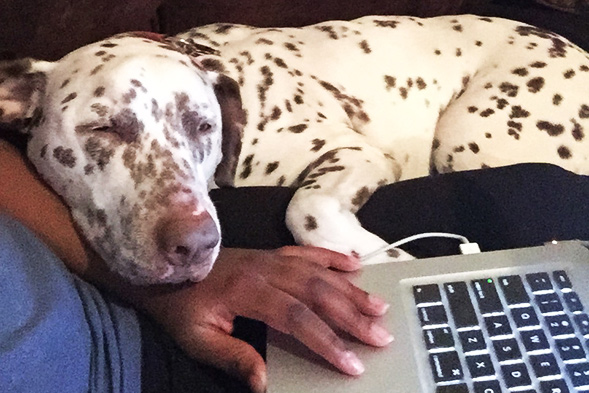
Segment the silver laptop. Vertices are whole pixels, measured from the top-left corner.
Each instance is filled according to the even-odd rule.
[[[267,355],[269,393],[276,393],[382,393],[461,393],[465,392],[486,393],[512,392],[531,393],[560,393],[589,391],[589,250],[579,242],[568,241],[537,247],[367,266],[354,280],[360,287],[383,296],[391,305],[385,322],[396,339],[387,348],[372,348],[350,340],[349,346],[354,349],[366,367],[366,372],[360,377],[345,376],[294,340],[275,331],[269,331]]]

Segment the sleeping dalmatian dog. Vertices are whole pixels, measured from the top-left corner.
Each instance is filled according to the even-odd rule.
[[[18,124],[29,134],[28,156],[41,175],[66,201],[81,232],[113,269],[133,282],[142,284],[201,280],[209,271],[219,251],[221,230],[207,190],[214,184],[242,186],[265,185],[297,188],[286,214],[287,224],[298,242],[363,256],[385,245],[384,241],[361,227],[354,214],[377,188],[390,183],[435,173],[485,168],[524,162],[549,162],[578,173],[589,175],[589,55],[557,34],[517,22],[468,15],[428,18],[371,16],[351,21],[334,21],[301,28],[258,28],[224,23],[195,28],[174,38],[150,33],[126,33],[80,48],[54,63],[26,59],[0,65],[0,122]],[[400,250],[394,258],[410,258]]]

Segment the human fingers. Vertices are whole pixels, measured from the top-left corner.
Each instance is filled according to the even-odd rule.
[[[235,376],[247,384],[254,393],[265,393],[267,386],[267,380],[266,367],[264,361],[258,352],[251,346],[245,342],[235,338],[223,331],[214,329],[214,326],[203,330],[193,337],[198,337],[198,341],[189,346],[193,349],[193,355],[199,360],[205,363],[213,365],[231,375]]]
[[[361,268],[361,264],[360,259],[354,256],[342,254],[328,249],[310,246],[286,246],[276,250],[280,255],[287,256],[297,257],[306,259],[327,268],[331,268],[348,272],[355,271]]]
[[[343,372],[352,375],[358,375],[364,372],[364,366],[353,352],[347,349],[342,339],[338,337],[331,327],[316,314],[304,303],[285,292],[269,284],[262,276],[252,274],[243,276],[231,289],[231,291],[242,296],[232,296],[236,313],[243,316],[263,321],[268,325],[278,330],[293,336],[314,352]]]
[[[280,259],[271,263],[272,268],[265,273],[269,282],[296,297],[300,299],[314,300],[310,294],[309,284],[319,278],[327,282],[352,301],[361,313],[371,316],[383,316],[390,306],[378,295],[370,294],[351,283],[348,274],[325,268],[325,266],[315,263],[315,259],[308,259],[310,255],[316,259],[317,254],[330,255],[331,251],[317,248],[308,251],[306,247],[293,247],[286,250],[282,249],[275,251]]]
[[[311,307],[318,315],[328,318],[332,325],[337,327],[368,344],[376,346],[384,346],[393,341],[393,336],[379,323],[378,319],[367,315],[361,312],[353,301],[336,288],[326,281],[319,278],[311,279],[309,287],[313,303]]]

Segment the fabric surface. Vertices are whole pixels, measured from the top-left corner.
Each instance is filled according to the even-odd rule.
[[[589,239],[589,177],[577,175],[550,164],[520,164],[507,167],[436,175],[392,184],[379,189],[359,211],[358,216],[364,227],[390,242],[418,233],[440,231],[457,233],[479,243],[483,251],[538,245],[554,239]],[[292,189],[275,187],[254,187],[250,188],[212,190],[211,195],[218,209],[224,245],[228,247],[273,248],[295,243],[284,223],[285,210],[293,193]],[[403,247],[418,257],[445,255],[458,252],[458,242],[450,239],[425,239]]]
[[[103,297],[95,288],[70,274],[62,263],[39,240],[20,224],[0,213],[0,392],[11,392],[43,393],[50,392],[140,392],[140,331],[135,312]]]

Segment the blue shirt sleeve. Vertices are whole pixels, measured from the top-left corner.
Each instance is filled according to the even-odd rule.
[[[64,392],[141,392],[141,348],[139,323],[134,311],[104,297],[92,286],[70,273],[62,262],[40,241],[28,230],[11,218],[0,214],[0,392]]]

